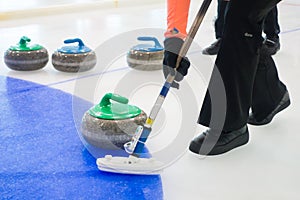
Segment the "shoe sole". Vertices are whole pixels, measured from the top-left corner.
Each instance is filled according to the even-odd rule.
[[[235,148],[239,147],[248,143],[249,139],[249,133],[247,128],[247,131],[241,135],[235,138],[228,143],[224,145],[220,146],[214,147],[213,148],[208,154],[202,153],[201,152],[201,147],[199,152],[191,150],[191,147],[194,146],[198,146],[198,144],[191,142],[191,144],[189,150],[194,153],[199,155],[219,155],[227,152]]]
[[[211,56],[216,55],[219,53],[217,52],[211,53],[205,50],[203,50],[202,53],[204,55],[213,55]]]
[[[286,108],[291,104],[290,100],[287,101],[283,104],[279,106],[270,114],[263,120],[259,122],[255,121],[256,122],[252,121],[248,121],[247,123],[253,125],[264,125],[268,124],[272,121],[276,114],[280,112]]]
[[[235,148],[239,147],[248,143],[249,139],[249,133],[247,129],[247,132],[232,140],[232,141],[225,145],[216,147],[213,148],[212,151],[209,152],[208,155],[217,155],[225,153]]]

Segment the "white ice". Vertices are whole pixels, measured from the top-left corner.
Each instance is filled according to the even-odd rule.
[[[299,199],[300,173],[300,153],[299,149],[300,135],[296,126],[299,122],[300,104],[299,82],[300,68],[300,55],[299,50],[300,42],[300,4],[298,0],[287,0],[279,3],[279,14],[281,50],[274,56],[281,79],[288,86],[292,103],[290,107],[275,117],[271,124],[261,127],[249,126],[251,141],[246,145],[223,155],[211,157],[200,158],[187,151],[188,143],[194,135],[206,129],[196,124],[198,114],[215,57],[203,56],[200,50],[214,41],[214,33],[213,20],[216,13],[216,2],[212,3],[195,40],[197,44],[193,46],[189,53],[191,60],[198,65],[193,66],[179,91],[172,90],[166,100],[155,124],[153,134],[149,139],[149,149],[155,152],[163,152],[166,147],[173,144],[178,137],[183,139],[168,151],[172,162],[162,173],[162,179],[165,199],[172,200],[186,199],[191,200],[266,200]],[[44,45],[48,50],[50,55],[58,48],[62,46],[64,39],[79,37],[91,48],[104,53],[98,56],[98,68],[105,67],[101,65],[105,57],[111,53],[102,49],[104,43],[129,32],[146,35],[150,33],[156,34],[162,42],[163,37],[162,32],[166,25],[166,5],[164,0],[78,1],[35,1],[31,0],[18,5],[18,1],[1,1],[0,26],[1,43],[0,48],[1,56],[12,45],[18,42],[21,36],[26,35],[31,38],[32,42]],[[152,72],[135,71],[127,67],[126,58],[126,51],[119,51],[117,56],[105,69],[76,74],[63,73],[55,70],[51,64],[51,59],[44,69],[32,72],[20,72],[9,70],[1,59],[0,75],[23,79],[50,86],[79,96],[95,103],[107,92],[118,92],[126,94],[132,104],[137,105],[149,113],[163,82],[163,77],[160,71]],[[183,116],[191,119],[191,125],[196,132],[181,132],[177,131],[182,127]],[[192,1],[190,22],[191,22],[202,1]],[[79,90],[77,85],[87,84],[85,91]],[[131,45],[136,45],[137,41],[123,41]],[[183,115],[185,109],[189,109],[189,116]],[[58,13],[52,10],[56,6]],[[195,102],[193,106],[185,104]],[[184,97],[192,99],[187,102]],[[113,43],[111,45],[122,45]]]

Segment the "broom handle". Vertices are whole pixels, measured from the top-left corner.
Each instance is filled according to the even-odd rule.
[[[199,28],[208,9],[211,2],[211,0],[204,0],[196,16],[184,42],[180,50],[176,63],[175,71],[180,65],[180,63],[182,59],[187,53]],[[151,128],[166,97],[171,86],[171,85],[175,78],[176,73],[176,71],[174,75],[169,74],[167,77],[163,87],[158,97],[157,98],[155,103],[150,113],[149,117],[148,117],[144,126],[148,128]]]

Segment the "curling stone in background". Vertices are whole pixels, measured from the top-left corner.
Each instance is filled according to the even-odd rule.
[[[81,133],[86,142],[94,146],[99,147],[103,149],[118,149],[123,148],[124,144],[130,141],[138,126],[144,124],[147,118],[146,113],[139,108],[135,106],[128,104],[128,99],[117,94],[107,93],[102,99],[99,104],[86,111],[82,119],[81,129]],[[114,102],[110,102],[113,100]]]
[[[127,54],[127,60],[129,67],[133,68],[134,69],[146,71],[161,70],[162,68],[164,49],[157,39],[154,37],[138,37],[137,39],[140,41],[153,41],[155,45],[151,44],[140,44],[133,47],[130,50]]]
[[[5,52],[4,61],[7,66],[11,69],[21,71],[28,71],[37,70],[42,68],[45,67],[49,59],[48,53],[46,49],[42,46],[38,44],[31,45],[27,44],[32,40],[27,37],[23,36],[20,40],[18,44],[16,46],[12,46]]]
[[[65,44],[78,43],[78,45],[76,46],[64,46],[59,49],[56,50],[52,55],[52,63],[55,69],[59,71],[66,72],[82,72],[87,71],[93,68],[96,64],[97,60],[95,52],[93,51],[84,44],[81,39],[77,38],[73,39],[68,39],[64,41]]]

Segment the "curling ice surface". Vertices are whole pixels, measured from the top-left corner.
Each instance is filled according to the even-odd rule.
[[[98,166],[99,170],[104,171],[117,173],[134,174],[142,174],[146,175],[157,174],[162,171],[163,164],[164,163],[153,158],[138,158],[134,156],[130,155],[129,157],[114,157],[110,155],[107,155],[103,158],[98,158],[96,162]]]

